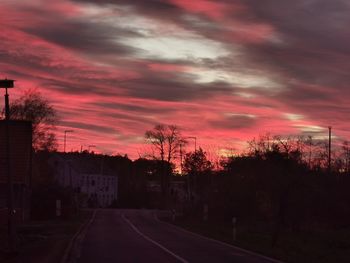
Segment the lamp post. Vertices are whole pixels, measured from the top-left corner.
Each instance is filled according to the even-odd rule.
[[[329,133],[328,152],[328,174],[330,175],[332,170],[331,167],[331,157],[332,159],[331,155],[332,139],[332,128],[330,125],[328,128]]]
[[[192,196],[191,185],[191,181],[188,173],[187,175],[187,184],[188,196],[190,203],[192,200]],[[197,148],[197,143],[196,145],[197,137],[193,136],[188,136],[190,137],[185,137],[189,139],[194,139],[195,152],[196,154]]]
[[[5,96],[4,94],[5,100],[5,139],[6,137],[5,144],[6,151],[5,158],[6,167],[7,183],[8,192],[7,195],[7,199],[8,221],[8,241],[9,249],[10,253],[16,252],[15,232],[14,215],[13,192],[13,185],[11,173],[10,156],[10,126],[9,128],[10,122],[10,113],[9,98],[8,89],[14,87],[14,80],[5,79],[0,81],[0,88],[5,88]]]
[[[182,141],[180,144],[180,172],[181,176],[183,172],[183,164],[182,149]]]
[[[0,88],[5,88],[5,96],[4,94],[5,100],[5,119],[8,120],[10,119],[10,114],[9,99],[8,88],[13,88],[14,86],[14,80],[4,79],[5,80],[0,80]]]
[[[64,133],[64,154],[66,151],[66,141],[67,133],[71,132],[75,132],[72,130],[65,130]]]

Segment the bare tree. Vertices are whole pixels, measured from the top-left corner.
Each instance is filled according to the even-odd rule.
[[[183,144],[185,141],[181,135],[180,129],[175,125],[168,125],[158,124],[151,130],[146,131],[145,136],[146,139],[153,147],[154,158],[162,161],[166,161],[170,163],[176,158],[176,155],[180,147],[180,144]]]
[[[158,124],[151,130],[146,131],[145,136],[146,140],[152,145],[153,158],[161,161],[161,183],[162,193],[165,197],[168,193],[170,178],[169,170],[165,167],[171,165],[176,156],[181,144],[184,144],[185,140],[182,138],[181,133],[179,129],[176,125],[170,125]]]
[[[58,119],[56,112],[50,104],[38,91],[34,90],[28,90],[19,98],[12,103],[10,109],[10,115],[11,119],[18,120],[24,120],[32,122],[33,132],[33,147],[35,151],[42,150],[47,150],[51,151],[57,148],[56,138],[54,132],[56,123]]]
[[[344,141],[343,143],[343,147],[342,148],[345,161],[345,170],[348,175],[350,171],[350,149],[348,141]]]
[[[270,133],[266,133],[267,134],[259,135],[258,139],[254,137],[254,138],[246,143],[248,143],[248,151],[250,155],[259,155],[267,152],[271,150],[273,143],[275,138],[271,137],[271,135]]]
[[[339,167],[338,171],[340,171],[344,173],[349,174],[350,170],[350,148],[349,143],[348,141],[344,141],[342,144],[342,146],[338,154],[338,158],[341,164],[341,167]]]

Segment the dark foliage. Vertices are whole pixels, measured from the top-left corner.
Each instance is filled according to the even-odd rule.
[[[58,118],[56,112],[50,103],[37,91],[29,90],[23,95],[18,99],[11,103],[10,111],[10,115],[11,119],[31,121],[33,129],[33,147],[35,151],[43,150],[52,151],[57,148],[56,138],[54,132],[55,128]]]

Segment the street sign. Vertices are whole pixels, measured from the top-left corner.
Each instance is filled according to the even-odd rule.
[[[8,121],[9,129],[9,150],[10,168],[12,180],[13,183],[21,183],[25,184],[29,183],[29,177],[31,173],[32,144],[32,127],[31,122],[23,121],[16,121]],[[0,183],[7,183],[6,162],[7,162],[6,153],[6,121],[0,121]]]
[[[1,79],[0,82],[0,88],[7,88],[5,89],[9,88],[13,88],[14,86],[14,80],[5,79]]]

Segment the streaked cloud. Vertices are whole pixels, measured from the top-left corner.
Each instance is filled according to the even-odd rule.
[[[140,149],[144,132],[158,123],[176,124],[183,128],[184,134],[195,135],[201,145],[230,145],[240,149],[245,141],[265,132],[284,135],[291,134],[315,135],[320,138],[330,124],[334,128],[335,138],[348,139],[350,134],[347,122],[350,111],[348,104],[349,98],[350,38],[348,32],[350,4],[345,0],[288,1],[284,0],[196,0],[192,1],[178,0],[74,0],[49,1],[39,0],[3,0],[0,12],[0,22],[2,29],[0,35],[0,76],[17,79],[16,87],[11,95],[15,99],[25,88],[37,88],[53,103],[62,120],[58,128],[58,138],[61,139],[63,129],[72,128],[76,131],[70,135],[69,147],[76,150],[91,141],[98,147],[94,150],[109,153],[127,153],[132,157],[137,157]]]

